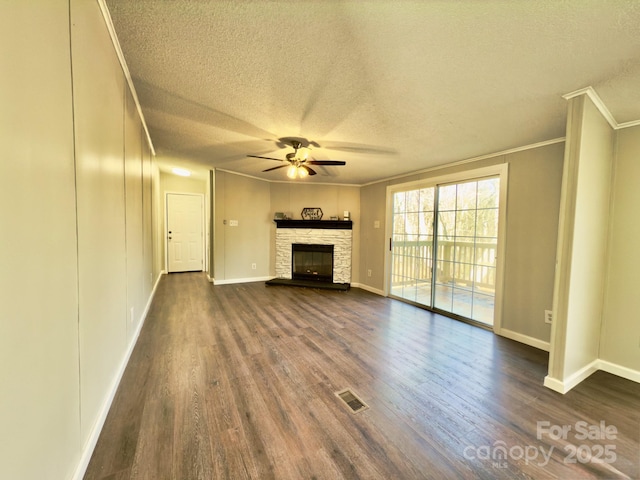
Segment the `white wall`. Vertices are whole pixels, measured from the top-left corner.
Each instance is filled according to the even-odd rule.
[[[96,2],[73,1],[71,10],[75,132],[78,224],[79,295],[81,375],[81,425],[83,439],[88,439],[102,408],[102,404],[112,385],[114,373],[126,347],[127,292],[126,287],[126,238],[123,147],[124,143],[123,121],[124,117],[125,79],[119,71],[118,61]]]
[[[544,322],[544,312],[553,308],[553,288],[555,272],[555,258],[563,165],[564,143],[557,143],[545,147],[527,150],[507,155],[505,160],[509,165],[509,177],[507,205],[505,268],[502,328],[515,333],[525,339],[535,339],[531,344],[547,347],[551,333],[550,325]]]
[[[0,479],[70,479],[80,455],[78,321],[76,211],[74,176],[71,72],[69,48],[69,8],[67,0],[31,0],[27,2],[1,2],[0,7],[0,57],[2,61],[0,80],[0,408]]]
[[[611,172],[613,162],[615,133],[589,97],[582,95],[569,100],[567,127],[567,144],[563,177],[563,189],[560,214],[557,257],[558,263],[554,292],[554,321],[552,331],[549,372],[544,384],[558,391],[565,392],[597,369],[606,272],[606,262],[610,204]]]
[[[143,169],[145,161],[143,157],[143,148],[144,142],[143,131],[137,112],[135,102],[130,92],[126,89],[124,107],[124,183],[125,205],[125,228],[126,262],[126,312],[128,316],[126,341],[130,342],[133,335],[139,328],[140,316],[145,307],[144,298],[144,288],[149,279],[143,273],[146,268],[149,272],[150,263],[145,265],[145,243],[144,234],[145,226],[143,204],[144,197],[143,193],[144,179]]]
[[[607,277],[608,281],[605,299],[600,356],[602,360],[626,369],[640,382],[640,323],[637,316],[640,311],[640,296],[638,292],[638,276],[640,272],[640,249],[638,248],[640,236],[640,216],[638,212],[640,205],[640,126],[618,130],[612,201],[612,213],[610,225],[609,256]]]
[[[153,160],[152,153],[147,142],[146,136],[146,132],[141,131],[142,139],[141,147],[142,153],[142,243],[144,276],[142,298],[149,299],[152,293],[155,282],[159,277],[161,269],[160,262],[156,258],[159,247],[154,243],[159,241],[160,233],[158,230],[158,221],[155,214],[159,202],[155,199],[156,189],[159,193],[159,173],[157,165]]]
[[[270,246],[270,231],[273,216],[271,212],[269,182],[221,171],[216,171],[214,191],[214,279],[216,284],[265,279],[269,278],[270,264],[269,250]],[[237,220],[237,226],[231,226],[230,220]],[[256,270],[251,268],[255,262]]]
[[[604,282],[606,275],[607,232],[609,220],[611,173],[613,159],[614,131],[589,99],[585,98],[574,216],[573,223],[573,243],[568,298],[564,373],[565,379],[598,358],[601,321],[603,308]]]
[[[157,226],[157,204],[152,203],[158,187],[158,171],[115,52],[98,2],[91,0],[31,0],[27,2],[5,2],[0,5],[0,44],[4,68],[0,80],[0,220],[1,224],[0,279],[0,478],[28,480],[80,478],[88,461],[151,296],[158,269],[152,236]]]
[[[160,183],[160,172],[157,163],[151,161],[151,229],[153,238],[152,242],[153,272],[152,274],[154,279],[159,277],[163,271],[165,266],[164,247],[164,227],[162,211],[163,211],[163,198],[162,189]]]
[[[361,209],[360,215],[361,223],[359,231],[360,235],[360,269],[359,276],[360,282],[363,287],[380,295],[384,294],[385,274],[384,268],[386,251],[389,245],[385,230],[386,214],[386,182],[380,182],[360,189],[361,195],[360,199]],[[370,269],[371,277],[367,276]]]

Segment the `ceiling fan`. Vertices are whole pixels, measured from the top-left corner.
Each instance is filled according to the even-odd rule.
[[[286,154],[286,160],[268,157],[253,155],[247,155],[248,157],[286,162],[285,164],[263,170],[263,173],[281,168],[288,167],[287,176],[292,179],[298,178],[303,178],[309,175],[315,175],[318,173],[308,165],[335,166],[342,166],[346,165],[346,161],[330,160],[315,160],[309,156],[309,142],[304,143],[298,139],[289,139],[285,142],[294,148],[294,152]]]

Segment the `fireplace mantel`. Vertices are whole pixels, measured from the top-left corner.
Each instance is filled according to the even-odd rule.
[[[321,229],[331,229],[352,230],[353,221],[347,220],[274,220],[278,228],[298,228]]]

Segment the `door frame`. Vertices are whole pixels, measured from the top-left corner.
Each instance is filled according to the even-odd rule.
[[[166,273],[170,273],[168,269],[168,258],[169,254],[168,243],[168,216],[169,212],[168,197],[170,194],[196,196],[201,198],[201,212],[202,216],[201,220],[202,230],[202,263],[203,261],[202,270],[205,273],[205,260],[206,247],[205,243],[206,237],[205,227],[206,228],[205,207],[204,203],[205,199],[205,195],[201,193],[174,191],[165,191],[164,211],[164,235],[163,239],[164,255],[164,270]]]
[[[391,248],[393,224],[393,193],[425,187],[436,187],[440,185],[468,181],[485,177],[498,176],[500,180],[497,258],[496,277],[496,285],[493,327],[493,333],[500,334],[502,322],[503,300],[506,241],[506,226],[508,183],[508,162],[494,165],[435,177],[425,178],[408,182],[390,185],[386,187],[385,257],[384,266],[384,286],[383,290],[384,296],[389,297],[391,288]]]

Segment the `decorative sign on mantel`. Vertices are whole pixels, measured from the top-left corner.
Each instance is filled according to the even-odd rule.
[[[302,209],[301,215],[303,220],[321,220],[323,216],[323,213],[320,207],[307,207]]]

